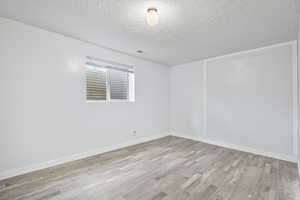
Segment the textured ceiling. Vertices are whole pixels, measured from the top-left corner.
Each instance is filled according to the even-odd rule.
[[[128,54],[172,66],[196,60],[259,47],[271,44],[297,39],[297,11],[296,0],[50,0],[0,0],[0,16],[12,19],[70,36]],[[152,27],[147,25],[145,19],[146,10],[150,7],[158,8],[159,18],[159,25]],[[136,53],[137,50],[144,50],[143,54]]]

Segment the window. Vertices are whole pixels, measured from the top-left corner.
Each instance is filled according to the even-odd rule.
[[[86,83],[87,101],[134,101],[134,72],[131,67],[103,62],[97,59],[97,60],[88,57],[88,61],[86,64]]]

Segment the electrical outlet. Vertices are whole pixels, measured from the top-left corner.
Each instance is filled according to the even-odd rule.
[[[132,133],[133,136],[136,136],[137,132],[136,130],[133,130]]]

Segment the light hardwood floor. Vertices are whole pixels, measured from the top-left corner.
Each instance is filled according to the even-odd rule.
[[[164,138],[106,153],[39,171],[5,180],[0,181],[0,199],[45,199],[58,200],[62,199],[99,200],[197,200],[296,200],[300,199],[300,192],[296,164],[256,155],[215,146],[177,137],[169,136]]]

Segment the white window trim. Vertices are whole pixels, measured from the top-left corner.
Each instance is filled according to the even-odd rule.
[[[134,69],[131,67],[129,68],[124,65],[125,66],[124,69],[130,69],[131,72],[129,74],[128,93],[128,99],[111,99],[110,88],[110,82],[108,72],[109,74],[109,70],[108,70],[105,72],[106,76],[106,100],[86,100],[87,103],[109,103],[111,102],[116,103],[120,102],[121,103],[131,103],[135,102],[135,76]],[[87,96],[87,88],[86,91],[86,95],[84,96]],[[86,57],[89,59],[91,59],[91,57]],[[118,66],[122,66],[123,65],[118,64]],[[89,65],[91,65],[90,62]],[[97,63],[94,64],[97,65]],[[98,60],[100,60],[99,58]],[[124,67],[120,67],[122,68]],[[115,63],[114,64],[115,66]]]

